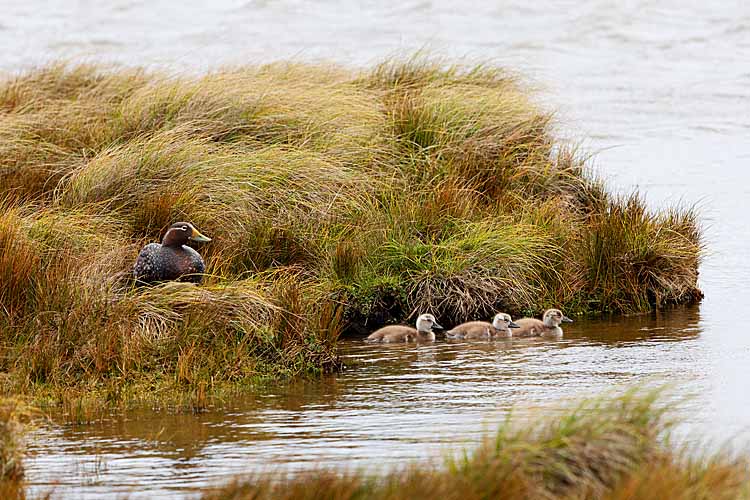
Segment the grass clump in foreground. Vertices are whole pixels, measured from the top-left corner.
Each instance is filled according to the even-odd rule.
[[[721,452],[709,455],[678,447],[669,438],[675,422],[668,415],[667,408],[659,399],[660,392],[630,391],[619,397],[590,399],[560,414],[521,423],[508,421],[479,447],[460,458],[448,458],[442,466],[413,464],[403,469],[378,476],[361,472],[337,473],[326,471],[306,473],[293,478],[262,476],[238,479],[227,485],[204,493],[203,500],[258,499],[383,499],[436,498],[470,500],[491,498],[580,499],[735,499],[750,497],[750,457],[734,456]]]
[[[23,436],[31,414],[31,410],[18,400],[10,398],[1,398],[0,403],[0,497],[5,498],[24,498],[23,483],[24,473],[23,458],[25,447]]]
[[[702,243],[693,210],[648,211],[640,197],[613,198],[589,172],[584,157],[554,139],[550,115],[536,107],[519,79],[498,68],[453,66],[417,59],[386,62],[370,70],[352,71],[340,67],[286,63],[223,70],[193,78],[91,66],[52,65],[0,81],[0,362],[6,392],[33,392],[57,388],[88,392],[97,389],[117,401],[126,386],[197,388],[332,370],[339,365],[334,343],[344,327],[371,329],[391,321],[410,321],[415,313],[433,312],[446,324],[489,316],[495,311],[534,314],[553,304],[569,312],[637,312],[700,298],[696,283]],[[214,240],[200,249],[207,261],[207,278],[201,287],[172,283],[145,290],[133,290],[128,277],[137,252],[177,220],[189,220]]]

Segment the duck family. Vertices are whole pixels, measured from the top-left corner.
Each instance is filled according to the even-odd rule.
[[[460,324],[445,332],[446,339],[479,339],[529,337],[538,337],[559,338],[563,336],[563,331],[559,324],[574,322],[558,309],[548,309],[543,314],[541,320],[536,318],[523,318],[514,322],[509,314],[503,313],[496,314],[491,322],[473,321]],[[417,318],[416,329],[412,327],[403,325],[393,325],[382,327],[368,336],[366,342],[429,342],[434,341],[436,337],[433,328],[442,329],[432,314],[422,314]]]
[[[137,284],[147,284],[164,281],[176,280],[197,283],[201,283],[205,267],[204,260],[198,252],[187,245],[189,241],[198,242],[208,242],[212,239],[200,233],[190,222],[177,222],[171,226],[163,236],[161,243],[151,243],[147,245],[140,251],[133,269],[133,275]]]
[[[178,222],[169,226],[160,243],[149,243],[140,251],[133,268],[133,276],[137,284],[146,284],[174,280],[201,283],[206,264],[200,254],[188,245],[189,242],[210,242],[211,238],[204,235],[189,222]],[[446,331],[445,336],[449,339],[477,339],[531,337],[543,337],[558,338],[564,336],[560,324],[574,322],[558,309],[549,309],[543,312],[542,320],[535,318],[523,318],[514,322],[509,314],[496,313],[491,322],[481,321],[471,321],[460,324]],[[368,342],[394,343],[399,342],[431,342],[437,339],[433,329],[443,329],[432,314],[421,314],[416,321],[415,327],[403,325],[391,325],[380,328],[367,337]]]

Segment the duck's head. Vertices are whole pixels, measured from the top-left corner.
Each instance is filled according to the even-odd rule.
[[[179,247],[188,243],[189,240],[200,242],[208,242],[212,240],[199,232],[191,223],[185,222],[179,222],[172,225],[165,234],[162,240],[162,246],[170,246]]]
[[[416,323],[416,327],[419,332],[431,332],[433,328],[443,329],[443,327],[438,324],[435,318],[432,314],[421,314],[417,319]]]
[[[519,328],[521,326],[512,321],[511,316],[505,313],[499,313],[494,316],[492,323],[493,327],[497,330],[506,331],[510,328]]]
[[[549,327],[555,327],[559,326],[563,322],[572,324],[573,320],[567,317],[558,309],[549,309],[544,312],[543,319],[544,324]]]

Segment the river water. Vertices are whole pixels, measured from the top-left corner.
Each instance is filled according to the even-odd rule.
[[[100,498],[128,493],[142,497],[181,496],[240,472],[298,470],[315,467],[397,466],[412,458],[429,459],[476,442],[513,408],[522,419],[525,409],[625,385],[664,380],[674,383],[679,393],[695,396],[681,406],[692,432],[720,442],[750,443],[750,333],[744,322],[748,292],[750,234],[747,221],[750,193],[750,9],[748,2],[640,1],[476,2],[460,9],[451,1],[215,0],[209,4],[195,0],[114,0],[4,1],[0,1],[0,70],[9,71],[62,58],[120,62],[193,72],[228,64],[256,63],[279,59],[330,60],[353,65],[368,65],[390,55],[422,48],[460,60],[487,60],[519,70],[540,89],[539,101],[558,112],[562,135],[581,139],[596,156],[597,171],[617,192],[640,188],[654,207],[677,203],[699,206],[706,230],[708,254],[702,266],[701,285],[707,297],[699,307],[649,316],[578,322],[568,327],[563,341],[521,340],[465,344],[441,342],[427,346],[365,346],[360,340],[347,340],[342,348],[352,369],[332,379],[277,388],[202,415],[176,415],[140,411],[89,426],[50,425],[32,435],[27,471],[32,493],[50,490],[71,498]]]

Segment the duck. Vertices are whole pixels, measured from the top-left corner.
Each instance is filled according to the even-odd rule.
[[[188,241],[203,242],[208,242],[212,239],[200,233],[190,222],[178,222],[171,225],[160,243],[151,243],[147,245],[140,251],[133,268],[133,275],[137,284],[145,284],[164,281],[171,281],[176,280],[197,283],[201,283],[205,269],[204,260],[198,252],[187,245]]]
[[[516,321],[519,327],[514,333],[514,337],[530,337],[534,336],[551,337],[563,337],[563,331],[560,327],[560,323],[571,323],[574,321],[567,317],[558,309],[548,309],[543,313],[542,320],[534,318],[523,318]]]
[[[513,336],[511,329],[519,328],[519,325],[512,321],[511,316],[505,313],[498,313],[493,318],[492,323],[481,321],[473,321],[463,323],[445,332],[447,338],[457,339],[500,338],[508,338]]]
[[[432,314],[421,314],[416,321],[416,328],[403,325],[391,325],[380,328],[368,336],[366,341],[371,342],[382,342],[386,343],[405,342],[430,342],[435,340],[434,328],[442,329],[443,327],[438,324],[435,318]]]

